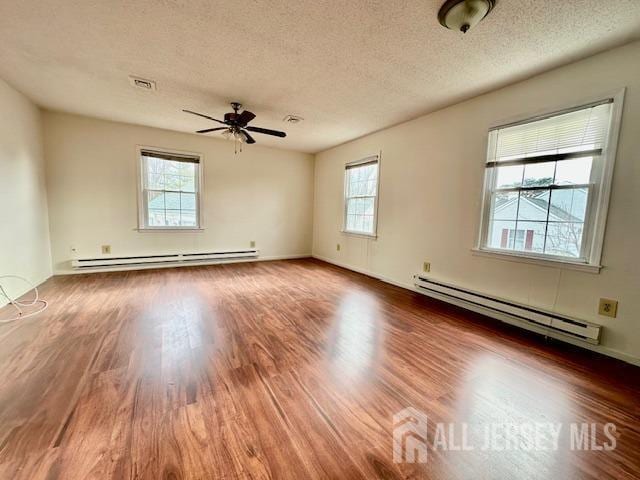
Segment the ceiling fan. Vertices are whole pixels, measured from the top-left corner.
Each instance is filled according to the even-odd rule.
[[[249,132],[258,133],[280,137],[287,137],[285,132],[250,126],[246,125],[253,120],[257,115],[247,110],[239,111],[242,107],[241,103],[235,102],[230,103],[234,112],[225,113],[224,120],[220,120],[213,117],[185,109],[184,112],[199,116],[225,125],[225,127],[219,127],[199,130],[195,133],[207,133],[217,131],[221,131],[226,138],[232,138],[242,143],[252,144],[256,143],[255,139],[251,136]]]

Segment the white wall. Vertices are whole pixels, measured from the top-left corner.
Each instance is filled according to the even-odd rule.
[[[0,275],[18,275],[26,278],[35,284],[41,283],[51,275],[51,264],[47,202],[45,191],[44,168],[42,149],[42,134],[41,115],[37,107],[25,97],[1,80],[0,81],[0,188]],[[24,284],[14,280],[0,280],[8,290],[10,295],[20,295],[30,288]],[[0,298],[0,306],[6,303],[4,298]]]
[[[262,258],[311,254],[314,159],[312,155],[254,145],[245,147],[241,154],[234,155],[233,143],[219,139],[59,113],[44,112],[45,146],[47,166],[47,185],[50,207],[52,252],[55,272],[62,273],[69,271],[71,257],[101,256],[101,245],[112,245],[112,256],[245,248],[254,240]],[[204,183],[202,203],[204,230],[200,232],[137,232],[137,144],[203,154]]]
[[[592,321],[604,325],[603,351],[630,360],[640,360],[640,259],[638,252],[640,230],[640,42],[635,42],[422,117],[413,121],[387,129],[316,155],[313,255],[405,285],[412,285],[412,275],[420,271],[423,260],[432,262],[432,276],[480,291]],[[602,261],[605,268],[598,274],[475,256],[471,251],[477,236],[488,127],[530,112],[551,111],[594,95],[609,94],[625,85],[627,89]],[[342,235],[343,164],[382,150],[378,240]],[[618,319],[598,316],[597,306],[599,297],[619,299]]]

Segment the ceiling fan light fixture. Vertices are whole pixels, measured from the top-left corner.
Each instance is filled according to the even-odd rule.
[[[465,33],[486,17],[493,8],[495,4],[495,0],[447,0],[440,9],[438,16],[439,22],[445,27],[452,30],[456,30]]]
[[[235,152],[242,151],[242,144],[254,144],[257,142],[250,133],[255,133],[283,138],[287,136],[285,132],[248,125],[257,115],[247,110],[239,111],[243,106],[237,102],[232,102],[231,104],[233,111],[224,115],[224,120],[220,120],[211,116],[183,108],[183,112],[210,120],[218,124],[225,125],[212,128],[207,128],[195,131],[200,134],[206,134],[214,132],[220,132],[226,140],[233,140],[235,145]]]

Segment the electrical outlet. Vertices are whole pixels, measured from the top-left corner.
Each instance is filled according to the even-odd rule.
[[[70,252],[73,254],[77,253],[77,250],[75,246],[70,246]]]
[[[255,240],[251,240],[250,243],[250,247],[253,248],[257,245],[256,244]]]
[[[339,251],[340,251],[341,246],[340,246],[339,242],[336,246],[336,250]]]
[[[102,245],[101,250],[102,250],[102,254],[111,254],[111,245]]]
[[[601,298],[599,301],[599,306],[598,313],[601,315],[607,316],[615,318],[617,314],[618,301],[609,299]]]
[[[426,260],[423,264],[423,271],[426,272],[430,272],[430,262],[426,262]]]

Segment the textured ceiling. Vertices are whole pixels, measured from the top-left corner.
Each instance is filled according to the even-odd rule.
[[[287,130],[288,138],[280,139],[256,135],[259,143],[304,151],[315,152],[417,116],[437,108],[634,39],[640,34],[640,0],[499,0],[493,12],[482,23],[465,35],[442,28],[437,22],[437,12],[442,0],[350,0],[247,1],[145,0],[127,1],[105,0],[0,0],[0,76],[45,108],[182,131],[192,131],[214,125],[181,112],[183,107],[221,117],[232,100],[240,100],[258,116],[252,125]],[[146,92],[133,88],[128,81],[129,73],[158,81],[158,92]],[[282,123],[285,114],[299,114],[306,120],[296,126]]]

